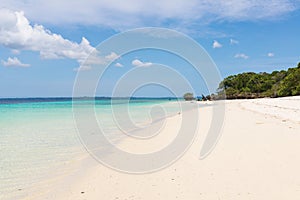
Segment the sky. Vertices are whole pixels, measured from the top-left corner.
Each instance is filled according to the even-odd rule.
[[[162,0],[158,1],[140,0],[97,0],[81,1],[43,0],[38,1],[30,0],[1,0],[0,5],[0,98],[31,97],[70,97],[73,93],[74,82],[79,73],[92,73],[92,64],[109,64],[110,68],[100,82],[95,93],[96,96],[111,96],[114,86],[122,76],[134,69],[141,68],[155,68],[155,63],[166,65],[176,70],[189,81],[193,88],[193,92],[198,95],[214,92],[205,88],[205,78],[196,76],[189,63],[168,53],[149,49],[134,51],[122,56],[117,54],[113,49],[101,57],[96,57],[89,63],[85,60],[97,49],[98,45],[106,41],[113,36],[135,28],[150,27],[168,28],[184,34],[191,38],[204,48],[216,65],[222,78],[230,75],[248,71],[259,72],[287,69],[296,66],[300,59],[300,25],[300,0],[268,0],[264,1],[254,0],[191,0],[187,1],[179,0]],[[168,91],[168,87],[160,87],[154,84],[146,86],[134,92],[135,96],[172,96],[172,92]],[[137,74],[129,79],[135,81],[141,76]],[[182,93],[185,88],[178,86],[174,88]],[[161,76],[170,77],[168,73]]]

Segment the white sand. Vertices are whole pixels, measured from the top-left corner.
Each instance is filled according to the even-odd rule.
[[[151,174],[135,175],[121,173],[103,166],[87,155],[78,160],[74,160],[69,166],[71,173],[61,178],[49,181],[41,185],[42,190],[34,194],[29,194],[28,199],[83,200],[90,200],[99,199],[104,200],[125,199],[130,200],[139,199],[154,200],[184,199],[189,200],[198,199],[230,200],[239,199],[264,200],[269,199],[276,200],[300,198],[300,112],[300,97],[288,98],[226,101],[226,116],[222,136],[213,152],[203,160],[199,160],[199,153],[210,123],[212,107],[201,107],[199,136],[185,155],[174,164],[163,170]],[[170,141],[172,131],[177,128],[180,121],[180,115],[169,119],[164,129],[165,137],[161,136],[158,140],[148,145],[131,145],[129,139],[120,145],[130,151],[142,151],[149,152],[156,148],[160,148]]]
[[[242,106],[247,109],[264,114],[267,114],[282,119],[290,121],[299,122],[300,122],[300,96],[295,96],[297,97],[290,97],[271,99],[261,99],[249,100],[242,103]]]

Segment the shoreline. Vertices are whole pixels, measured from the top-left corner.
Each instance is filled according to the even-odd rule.
[[[160,171],[149,174],[137,175],[124,174],[101,165],[89,156],[75,161],[70,167],[75,171],[66,177],[62,177],[44,191],[34,198],[30,195],[28,199],[68,199],[72,200],[87,199],[173,199],[256,199],[290,199],[300,197],[300,178],[297,174],[300,164],[299,154],[300,150],[299,144],[300,140],[300,119],[291,120],[281,111],[286,109],[278,106],[274,99],[226,100],[226,116],[222,135],[216,147],[210,155],[203,160],[199,160],[200,149],[208,129],[211,116],[211,106],[200,107],[200,126],[198,135],[189,150],[180,159],[170,166]],[[170,138],[159,137],[160,145],[156,141],[148,146],[142,145],[132,145],[132,141],[126,140],[120,145],[127,150],[149,152],[150,147],[156,149],[170,140]],[[172,128],[175,129],[180,119],[180,114],[167,119],[165,130],[168,137],[172,136]],[[295,101],[300,100],[300,96],[277,99],[280,101],[284,100],[286,107],[293,107]],[[257,102],[271,106],[275,112],[270,114],[266,113],[267,105],[264,110]],[[300,110],[296,105],[295,112],[298,117]],[[212,104],[209,102],[201,102],[198,104]]]

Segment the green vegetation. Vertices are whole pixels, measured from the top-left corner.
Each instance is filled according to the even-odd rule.
[[[190,101],[195,99],[193,93],[185,93],[183,97],[186,101]]]
[[[217,95],[212,95],[212,99],[223,99],[226,92],[226,98],[229,99],[255,98],[268,97],[282,97],[287,96],[300,95],[300,63],[298,63],[298,66],[294,68],[289,68],[286,72],[285,70],[279,71],[275,71],[271,73],[265,73],[267,72],[260,73],[248,72],[230,76],[226,78],[219,84],[218,93]]]

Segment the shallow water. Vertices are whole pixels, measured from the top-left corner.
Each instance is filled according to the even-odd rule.
[[[0,199],[17,199],[18,195],[22,196],[22,192],[41,180],[48,175],[50,171],[54,171],[66,162],[79,155],[84,151],[78,135],[75,121],[73,117],[72,102],[70,99],[56,99],[46,100],[24,99],[22,100],[0,100]],[[96,118],[104,133],[111,139],[118,139],[118,134],[121,129],[130,130],[148,125],[154,120],[166,117],[174,114],[180,111],[179,103],[178,105],[174,99],[170,104],[168,99],[135,99],[130,101],[120,100],[114,101],[112,105],[109,99],[92,101],[88,100],[76,100],[77,108],[84,110],[93,104]]]

